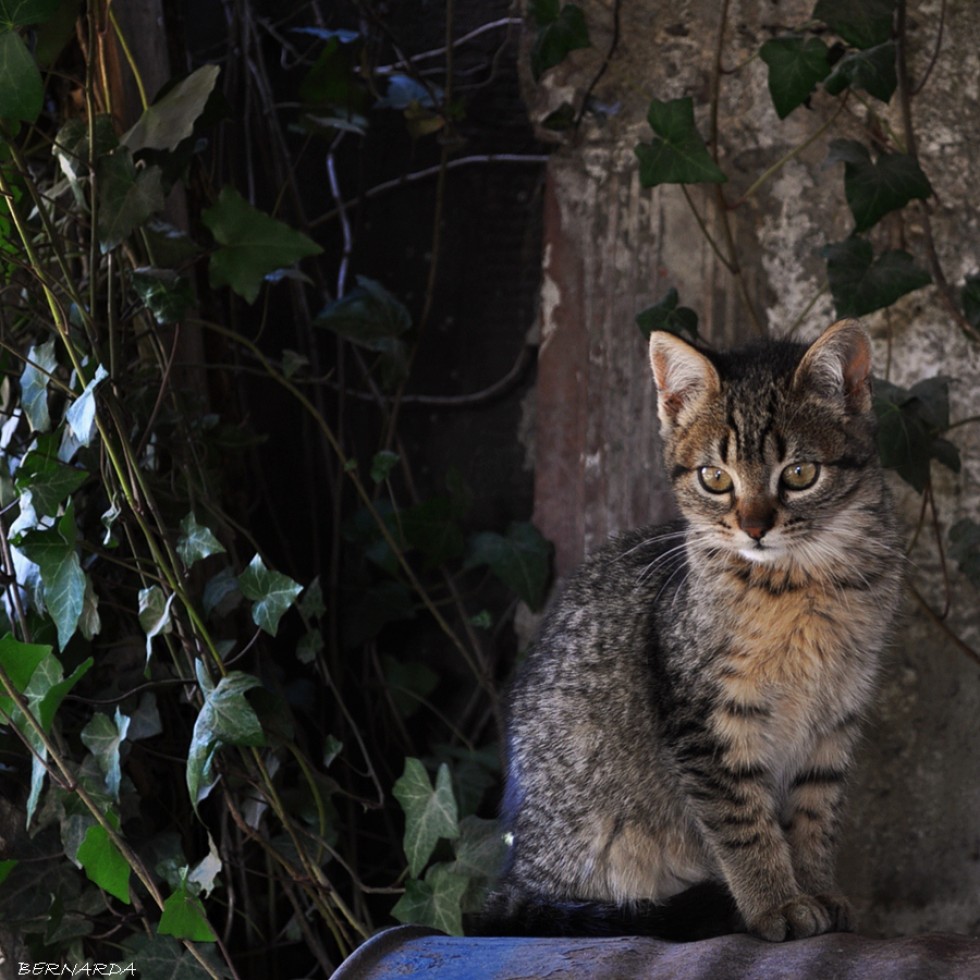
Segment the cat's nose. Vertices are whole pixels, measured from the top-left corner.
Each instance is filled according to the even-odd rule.
[[[738,510],[738,522],[740,529],[753,539],[759,542],[774,525],[775,513],[771,507],[764,505],[748,505]]]

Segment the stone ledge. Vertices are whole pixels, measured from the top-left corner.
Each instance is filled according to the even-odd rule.
[[[874,939],[841,932],[783,944],[771,944],[743,934],[681,944],[641,937],[540,939],[529,938],[453,937],[420,926],[399,926],[380,932],[353,953],[334,974],[332,980],[377,980],[398,977],[423,977],[429,980],[581,980],[587,978],[646,980],[828,980],[974,980],[980,976],[980,940],[958,935],[935,933],[896,939]]]

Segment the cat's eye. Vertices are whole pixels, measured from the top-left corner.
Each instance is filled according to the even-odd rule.
[[[705,466],[698,469],[698,478],[703,488],[709,492],[718,494],[730,492],[733,487],[733,481],[730,475],[723,469],[713,466]]]
[[[812,462],[793,463],[783,470],[780,478],[783,485],[790,490],[802,490],[807,489],[815,483],[820,472],[819,464]]]

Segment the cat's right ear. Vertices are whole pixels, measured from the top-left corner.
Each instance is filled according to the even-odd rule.
[[[673,334],[655,330],[650,334],[649,352],[654,381],[658,392],[658,414],[663,427],[673,426],[683,410],[698,404],[705,398],[720,391],[720,380],[716,369],[706,357],[685,341]]]

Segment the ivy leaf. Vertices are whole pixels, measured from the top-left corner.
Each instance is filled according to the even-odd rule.
[[[173,150],[184,140],[192,135],[195,122],[202,114],[216,82],[220,69],[217,65],[209,64],[199,68],[174,86],[159,100],[147,108],[129,131],[119,141],[133,152],[142,149]]]
[[[114,800],[118,801],[121,778],[121,763],[120,754],[121,746],[127,737],[130,721],[129,717],[121,713],[117,706],[114,719],[103,713],[96,713],[81,732],[81,740],[93,754],[105,776],[106,789]]]
[[[70,405],[65,416],[65,421],[72,434],[80,445],[89,446],[95,431],[95,416],[96,412],[95,393],[99,385],[108,377],[108,371],[99,363],[92,379],[88,382],[82,392]]]
[[[152,641],[155,637],[170,633],[173,629],[170,611],[176,592],[167,597],[159,585],[154,585],[143,589],[138,594],[138,617],[140,625],[146,635],[146,662],[148,666],[152,653]]]
[[[461,905],[463,913],[477,913],[482,909],[490,882],[497,877],[505,861],[507,849],[498,820],[487,820],[470,814],[460,822],[460,837],[456,844],[456,859],[450,867],[456,874],[468,879],[469,884]]]
[[[89,475],[86,471],[63,464],[51,450],[49,442],[40,442],[24,458],[15,475],[14,486],[21,493],[31,491],[31,504],[39,516],[55,516],[62,502],[83,484]]]
[[[908,253],[898,250],[886,252],[874,260],[871,244],[864,239],[852,237],[841,242],[825,245],[820,254],[826,259],[829,283],[838,317],[861,316],[890,305],[902,296],[932,282],[930,275],[916,265]]]
[[[173,937],[159,935],[147,936],[145,932],[138,932],[122,942],[119,955],[120,975],[131,964],[138,963],[139,980],[204,980],[208,977],[228,978],[232,976],[223,960],[218,958],[211,947],[197,947],[193,954]],[[198,960],[203,959],[206,964],[206,969]]]
[[[84,839],[77,852],[76,859],[82,866],[90,880],[107,892],[126,904],[130,904],[129,878],[131,871],[130,866],[103,826],[97,823],[89,827]]]
[[[372,460],[371,471],[371,478],[374,483],[380,483],[387,479],[389,475],[398,462],[400,458],[398,454],[389,450],[383,450],[375,454]]]
[[[187,279],[172,270],[142,267],[133,270],[132,277],[133,287],[143,303],[151,313],[158,324],[162,325],[176,323],[185,317],[195,300],[193,289]]]
[[[876,224],[885,214],[903,207],[913,199],[927,199],[932,193],[931,185],[914,158],[904,154],[881,154],[876,162],[872,162],[869,151],[861,143],[851,140],[835,140],[830,145],[829,162],[845,162],[845,195],[855,220],[855,232],[864,231]]]
[[[57,370],[58,366],[54,351],[55,341],[51,340],[43,344],[31,347],[27,357],[25,367],[20,379],[21,391],[21,405],[32,429],[37,432],[47,432],[51,426],[47,402],[47,391],[50,378]]]
[[[974,275],[966,278],[961,297],[964,314],[968,322],[975,328],[980,328],[980,276]]]
[[[960,462],[957,449],[941,435],[949,427],[948,378],[925,378],[909,390],[877,378],[874,384],[874,406],[878,421],[877,443],[882,465],[896,470],[900,476],[920,493],[926,488],[929,480],[930,460],[936,459],[954,471],[959,471]]]
[[[469,885],[469,879],[455,873],[449,865],[439,863],[428,870],[424,882],[413,878],[407,882],[405,893],[392,909],[391,914],[400,921],[406,923],[415,923],[435,928],[450,935],[463,936],[462,919],[462,899]]]
[[[394,383],[404,377],[407,370],[408,356],[403,336],[412,326],[411,317],[406,307],[381,284],[367,277],[357,276],[357,286],[340,299],[328,304],[316,318],[315,323],[330,330],[362,348],[381,354],[386,384]]]
[[[44,23],[56,12],[59,6],[59,0],[0,0],[0,30],[8,31],[20,27]]]
[[[811,37],[785,36],[766,41],[760,49],[760,56],[768,67],[768,85],[773,104],[780,119],[785,118],[790,112],[808,99],[817,83],[826,78],[830,71],[827,46],[817,38]]]
[[[68,678],[64,678],[62,664],[52,653],[48,653],[38,663],[22,693],[28,710],[45,732],[49,732],[56,713],[64,698],[93,665],[93,659],[89,658],[77,667]],[[32,820],[46,773],[47,750],[39,735],[27,721],[19,707],[13,706],[11,710],[11,719],[33,749],[31,785],[25,809],[27,825]]]
[[[835,66],[824,87],[829,94],[836,95],[848,87],[864,90],[874,97],[885,103],[889,102],[897,87],[896,50],[894,42],[888,41],[865,51],[852,52],[841,59]]]
[[[544,72],[560,63],[571,51],[589,47],[591,43],[583,11],[579,6],[569,3],[559,8],[557,3],[539,4],[533,8],[539,27],[531,52],[531,69],[534,80],[538,81]]]
[[[862,0],[858,2],[851,0],[818,0],[813,12],[813,17],[822,21],[849,44],[860,49],[868,49],[884,43],[890,39],[896,0]]]
[[[99,205],[97,219],[97,236],[103,254],[115,248],[136,229],[164,207],[164,199],[161,169],[155,166],[137,168],[128,149],[122,147],[98,159],[96,166],[99,196]]]
[[[426,568],[433,568],[463,554],[465,543],[463,533],[454,518],[456,514],[452,501],[448,497],[441,496],[431,498],[402,512],[400,518],[401,529],[407,544],[418,551],[424,557]]]
[[[652,187],[664,183],[676,183],[687,184],[704,182],[715,183],[725,182],[727,178],[714,162],[696,128],[692,98],[681,98],[669,101],[651,100],[648,111],[648,122],[656,135],[650,143],[640,143],[634,148],[640,163],[640,182],[645,187]]]
[[[636,315],[636,323],[645,339],[649,339],[652,332],[656,330],[666,331],[681,336],[686,333],[694,340],[698,340],[698,317],[695,311],[686,307],[678,307],[678,293],[676,288],[671,288],[662,300]]]
[[[64,679],[62,665],[54,654],[49,654],[39,663],[23,693],[29,709],[46,732],[50,731],[57,711],[66,696],[88,671],[93,666],[93,658],[86,658],[68,677]]]
[[[0,641],[0,664],[10,679],[14,687],[19,693],[23,694],[35,671],[39,665],[52,651],[52,647],[44,644],[30,644],[21,642],[8,633]],[[11,697],[0,693],[0,712],[7,716],[13,712],[15,703]]]
[[[20,35],[12,30],[0,34],[0,118],[31,123],[39,116],[43,103],[43,83],[36,63]]]
[[[218,553],[225,553],[226,550],[209,528],[198,524],[193,513],[189,513],[181,522],[180,528],[181,532],[176,545],[177,551],[186,568],[190,569],[196,562]]]
[[[212,688],[202,665],[198,664],[198,677],[205,694],[204,704],[196,720],[187,759],[186,780],[191,801],[195,811],[199,802],[206,797],[214,785],[213,764],[215,753],[224,746],[259,746],[264,744],[264,735],[258,718],[244,696],[245,692],[261,685],[255,677],[236,671],[230,672]]]
[[[471,539],[468,556],[465,565],[467,569],[485,565],[505,584],[509,587],[534,611],[543,605],[550,575],[551,545],[531,523],[510,523],[505,536],[492,532],[482,532]]]
[[[252,613],[253,622],[270,635],[275,636],[282,616],[293,603],[302,590],[300,585],[284,574],[268,570],[257,553],[246,570],[238,577],[237,581],[243,595],[253,602]]]
[[[403,775],[394,783],[393,794],[400,804],[405,815],[406,825],[403,844],[411,876],[417,878],[428,861],[439,839],[454,839],[459,835],[458,814],[448,766],[444,763],[439,766],[434,790],[424,766],[418,759],[409,757],[406,761]]]
[[[211,256],[209,270],[211,287],[227,286],[250,303],[256,300],[263,278],[280,268],[291,265],[300,259],[321,253],[322,248],[306,236],[253,207],[233,187],[227,186],[222,189],[216,204],[202,212],[202,219],[220,246]]]
[[[180,939],[202,942],[215,942],[217,938],[206,917],[201,899],[187,890],[186,883],[182,883],[165,901],[160,920],[157,929],[159,934],[173,936]]]
[[[960,570],[976,587],[980,589],[980,525],[970,518],[963,518],[956,522],[949,530],[948,535],[950,556],[956,561]]]
[[[76,532],[73,510],[70,506],[55,527],[41,531],[29,531],[17,545],[27,558],[39,567],[44,602],[57,628],[59,646],[63,650],[74,634],[83,611],[86,591],[86,577],[81,568],[76,549]]]

